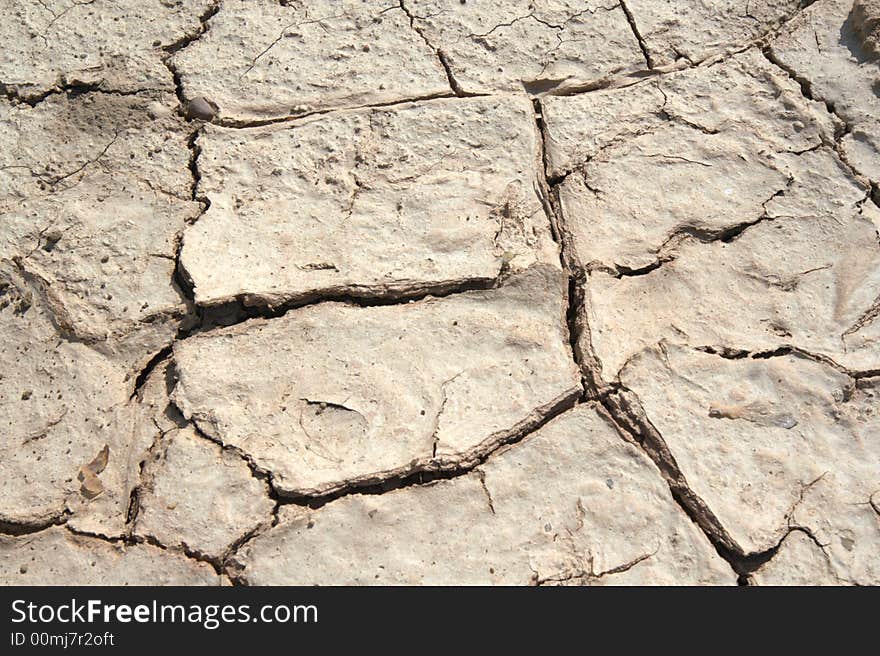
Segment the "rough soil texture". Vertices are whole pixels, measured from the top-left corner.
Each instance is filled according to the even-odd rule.
[[[880,584],[880,3],[875,0],[668,1],[662,0],[358,0],[311,2],[264,0],[0,1],[0,167],[0,580],[5,584],[707,584]]]

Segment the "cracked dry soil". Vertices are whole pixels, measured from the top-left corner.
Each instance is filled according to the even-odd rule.
[[[141,0],[0,0],[0,397],[0,580],[6,584],[880,584],[880,2],[873,0],[686,1],[640,0]]]

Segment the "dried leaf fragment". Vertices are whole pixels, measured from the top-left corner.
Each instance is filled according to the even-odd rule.
[[[98,476],[107,466],[109,458],[109,446],[105,444],[102,449],[93,460],[80,468],[78,478],[81,483],[81,487],[80,491],[83,496],[90,500],[95,498],[104,491],[104,487]]]

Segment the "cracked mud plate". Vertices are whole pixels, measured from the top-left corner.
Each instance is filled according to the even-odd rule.
[[[673,585],[880,585],[880,100],[880,5],[877,1],[455,0],[145,0],[134,4],[101,0],[0,1],[0,210],[0,580],[5,584],[274,585],[278,584]]]

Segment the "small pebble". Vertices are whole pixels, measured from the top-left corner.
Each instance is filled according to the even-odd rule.
[[[51,252],[62,238],[63,234],[60,229],[51,229],[44,234],[45,242],[42,249],[47,252]]]
[[[213,119],[216,115],[218,110],[217,106],[203,97],[197,97],[188,102],[186,109],[186,117],[189,119],[199,119],[209,121]]]

